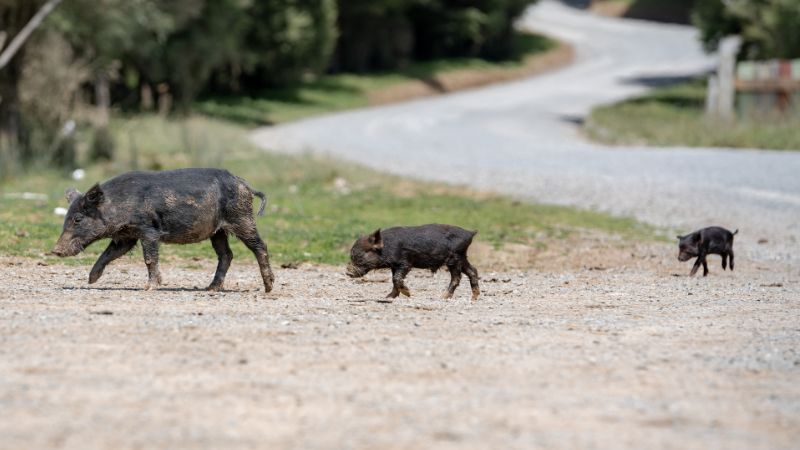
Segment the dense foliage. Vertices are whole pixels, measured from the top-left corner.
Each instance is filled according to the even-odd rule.
[[[325,72],[382,70],[402,67],[412,61],[454,56],[501,59],[513,52],[512,31],[515,20],[533,0],[68,0],[60,4],[9,65],[0,71],[0,169],[11,170],[10,161],[23,162],[50,152],[64,138],[62,129],[78,105],[95,105],[95,125],[101,129],[107,123],[110,106],[126,110],[187,110],[197,96],[258,91],[266,87],[294,85]],[[0,0],[0,30],[13,37],[47,0]]]
[[[800,0],[698,0],[693,15],[693,22],[701,30],[702,38],[708,49],[714,50],[724,36],[739,34],[744,39],[740,56],[745,59],[790,58],[800,58]]]
[[[533,0],[388,0],[384,1],[362,0],[339,0],[339,26],[341,34],[334,63],[335,68],[351,71],[363,71],[379,69],[390,69],[402,66],[411,60],[423,60],[451,56],[479,57],[491,60],[507,58],[512,50],[513,22]]]

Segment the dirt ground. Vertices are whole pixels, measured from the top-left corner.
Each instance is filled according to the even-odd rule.
[[[597,261],[571,256],[572,265],[551,255],[533,270],[481,270],[483,297],[472,303],[466,281],[449,302],[439,298],[447,283],[447,273],[412,272],[408,282],[413,297],[387,302],[383,297],[390,290],[388,273],[371,273],[363,283],[346,278],[341,267],[302,266],[298,269],[278,269],[275,290],[267,296],[260,291],[256,266],[248,255],[236,255],[224,293],[203,292],[214,271],[210,261],[192,270],[177,262],[163,264],[165,286],[160,291],[142,291],[146,276],[139,251],[110,266],[97,285],[87,286],[88,267],[41,265],[30,259],[0,258],[0,449],[263,448],[623,448],[726,449],[797,448],[800,435],[800,269],[792,266],[755,263],[740,257],[735,272],[723,272],[714,256],[709,278],[688,278],[689,264],[677,263],[671,244],[658,244],[605,255]]]

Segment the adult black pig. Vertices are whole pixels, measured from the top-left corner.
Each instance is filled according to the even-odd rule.
[[[361,277],[374,269],[390,268],[392,272],[393,289],[387,297],[396,298],[400,293],[410,297],[410,292],[404,283],[404,278],[412,268],[421,268],[435,271],[446,265],[451,275],[451,281],[444,295],[445,299],[451,298],[461,279],[462,273],[467,275],[471,284],[473,301],[479,296],[478,272],[467,259],[467,251],[476,233],[453,225],[429,224],[420,226],[379,229],[367,236],[363,236],[355,241],[351,249],[351,260],[346,270],[347,275],[354,278]]]
[[[234,234],[254,253],[259,265],[266,293],[271,291],[274,279],[270,266],[267,246],[258,234],[252,208],[254,195],[262,199],[258,214],[262,216],[266,200],[264,194],[254,190],[242,179],[225,170],[205,168],[193,168],[158,172],[129,172],[95,185],[83,195],[71,188],[65,193],[70,204],[63,226],[63,231],[52,253],[60,256],[74,256],[98,239],[111,238],[111,242],[90,271],[89,283],[95,283],[100,277],[107,264],[130,251],[140,240],[149,277],[146,289],[157,287],[161,282],[158,260],[159,242],[181,244],[196,243],[209,238],[218,256],[218,264],[214,278],[207,290],[222,291],[225,276],[233,257],[228,241],[228,234]]]

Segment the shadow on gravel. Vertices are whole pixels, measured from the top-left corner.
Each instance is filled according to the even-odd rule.
[[[684,83],[698,78],[697,74],[691,75],[685,75],[661,76],[643,76],[622,78],[621,81],[626,84],[644,86],[653,88],[669,86]]]
[[[583,126],[585,123],[586,119],[584,116],[572,115],[563,115],[559,117],[559,119],[565,122],[573,124],[579,126]]]
[[[588,8],[591,2],[591,0],[562,0],[562,3],[566,4],[568,6],[580,9],[584,9]]]
[[[140,292],[144,293],[149,292],[186,292],[209,293],[213,294],[220,293],[241,293],[256,292],[256,290],[236,290],[226,289],[220,292],[213,291],[209,291],[204,288],[161,288],[149,291],[135,287],[63,287],[62,290],[76,291],[80,291],[84,290],[89,291],[107,291]]]

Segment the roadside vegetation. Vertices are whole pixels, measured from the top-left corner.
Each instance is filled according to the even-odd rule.
[[[674,86],[659,88],[639,98],[596,109],[592,112],[585,128],[589,137],[603,143],[614,145],[691,146],[778,149],[800,150],[800,118],[767,117],[742,119],[729,123],[723,123],[707,118],[704,113],[705,91],[705,80],[692,80]]]
[[[207,96],[194,103],[193,109],[199,113],[248,125],[276,124],[326,113],[442,93],[530,75],[544,69],[551,69],[569,61],[572,55],[569,49],[542,35],[519,32],[515,34],[511,53],[505,59],[494,61],[473,57],[445,58],[428,61],[412,62],[406,66],[395,70],[363,73],[344,73],[323,75],[314,80],[284,87],[266,89],[248,94]],[[548,52],[550,57],[546,63],[547,67],[539,67],[537,58]]]
[[[532,51],[546,49],[550,41],[535,37],[519,37],[513,24],[535,0],[345,0],[262,0],[256,1],[210,0],[11,0],[0,3],[5,44],[17,36],[25,36],[26,24],[35,23],[34,32],[5,64],[0,81],[0,178],[43,162],[53,167],[70,168],[77,164],[73,132],[87,127],[102,135],[113,113],[183,115],[199,112],[243,123],[273,123],[370,103],[374,90],[418,79],[439,89],[442,75],[455,70],[490,70],[516,64]]]
[[[84,180],[74,181],[61,172],[50,169],[37,170],[19,178],[12,178],[2,185],[0,196],[0,255],[34,257],[46,263],[91,264],[105,246],[103,241],[94,244],[76,258],[58,259],[48,255],[60,232],[63,218],[54,214],[54,208],[67,206],[62,194],[65,188],[76,185],[83,192],[95,182],[104,180],[131,168],[162,169],[192,166],[224,166],[269,195],[266,215],[258,220],[260,230],[266,238],[275,265],[302,261],[336,264],[346,261],[348,248],[357,236],[387,225],[438,222],[454,223],[479,231],[479,239],[499,248],[507,244],[522,244],[544,249],[548,243],[586,230],[645,240],[654,239],[655,231],[630,219],[616,218],[604,214],[561,207],[522,203],[506,197],[474,192],[456,187],[420,182],[389,176],[355,165],[312,156],[288,156],[264,152],[247,143],[245,127],[202,117],[166,121],[154,115],[114,120],[110,127],[120,144],[115,161],[89,166]],[[216,257],[208,242],[190,245],[163,245],[164,258],[180,259],[190,264],[197,258],[212,260]],[[240,259],[250,253],[236,240],[232,248]],[[44,194],[46,199],[19,199],[24,192]]]
[[[619,16],[629,18],[674,23],[686,24],[690,22],[690,18],[691,12],[698,0],[673,0],[669,1],[657,0],[593,0],[591,3],[591,10],[596,13],[613,16]]]

